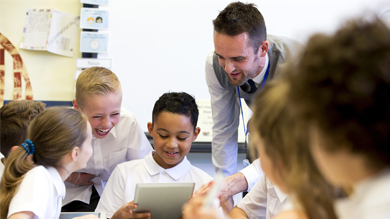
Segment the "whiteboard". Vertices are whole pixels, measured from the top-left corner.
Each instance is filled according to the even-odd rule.
[[[205,60],[208,53],[213,50],[213,29],[212,20],[232,1],[220,0],[110,0],[108,6],[99,8],[109,9],[109,52],[105,54],[99,54],[98,58],[112,58],[112,70],[119,78],[122,84],[123,96],[122,106],[134,113],[142,128],[147,131],[146,123],[152,120],[152,111],[155,101],[165,92],[172,91],[179,92],[183,91],[193,95],[198,99],[210,99],[204,75]],[[255,3],[263,15],[266,23],[268,34],[291,37],[305,43],[311,34],[317,31],[331,33],[347,18],[363,14],[375,14],[379,15],[390,8],[390,1],[366,0],[256,0],[251,2]]]

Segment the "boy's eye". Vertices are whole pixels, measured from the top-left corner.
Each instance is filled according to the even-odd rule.
[[[187,137],[183,138],[180,138],[178,137],[179,140],[183,141],[187,139]]]
[[[121,114],[119,113],[116,113],[112,114],[112,116],[116,116]]]
[[[95,119],[96,118],[101,118],[101,116],[95,116],[91,117]]]
[[[168,137],[169,136],[164,136],[160,134],[159,135],[162,139],[163,137],[163,139]]]

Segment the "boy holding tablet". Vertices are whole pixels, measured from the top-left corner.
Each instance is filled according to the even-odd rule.
[[[202,185],[211,181],[213,178],[203,171],[191,165],[186,156],[190,150],[192,142],[195,140],[200,132],[200,128],[196,127],[199,113],[196,103],[194,98],[186,93],[165,93],[156,102],[153,110],[152,123],[148,123],[148,130],[153,139],[154,150],[143,159],[131,161],[118,165],[113,172],[107,184],[96,210],[98,212],[106,212],[108,218],[117,218],[134,217],[145,218],[150,217],[150,213],[134,213],[131,211],[137,207],[133,203],[135,191],[137,183],[147,183],[190,182],[195,182],[195,191],[201,187]]]
[[[74,108],[82,112],[87,116],[92,128],[92,132],[94,136],[92,141],[93,149],[93,154],[87,163],[86,167],[78,172],[72,173],[65,183],[67,192],[64,201],[63,212],[94,212],[105,185],[116,165],[126,161],[144,158],[152,149],[144,133],[140,127],[134,115],[121,107],[122,99],[122,94],[120,81],[112,71],[101,67],[93,67],[85,70],[80,74],[76,82],[76,97],[73,101]]]

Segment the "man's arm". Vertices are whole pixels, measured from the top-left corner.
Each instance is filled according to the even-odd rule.
[[[220,201],[221,205],[227,201],[229,197],[230,197],[240,192],[248,190],[247,189],[247,183],[245,177],[242,173],[238,172],[238,173],[232,175],[225,178],[224,183],[222,186],[220,193]],[[194,196],[201,196],[206,195],[210,187],[210,183],[206,183],[208,184],[205,184],[201,187],[195,192]]]
[[[262,177],[264,175],[260,165],[260,158],[254,160],[250,165],[240,171],[244,176],[246,180],[247,186],[243,191],[250,191],[252,188]]]
[[[216,172],[217,171],[221,171],[226,177],[235,173],[237,169],[238,137],[239,114],[240,110],[239,105],[235,90],[234,88],[228,89],[223,88],[216,77],[213,66],[213,52],[208,55],[206,62],[205,71],[206,81],[211,98],[211,103],[213,122],[212,158]]]

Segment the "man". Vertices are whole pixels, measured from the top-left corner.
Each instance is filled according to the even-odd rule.
[[[217,17],[213,22],[214,26],[214,39],[215,51],[209,54],[206,61],[206,80],[211,98],[213,122],[212,159],[216,171],[220,171],[227,177],[221,199],[222,203],[230,196],[242,191],[249,190],[260,178],[262,174],[258,160],[254,161],[250,166],[237,173],[238,133],[240,106],[240,97],[244,99],[249,106],[253,97],[261,91],[263,85],[277,76],[277,68],[287,60],[291,59],[292,53],[297,53],[301,46],[299,43],[290,39],[272,36],[267,36],[265,23],[263,17],[254,4],[246,4],[239,2],[235,2],[228,5]]]

